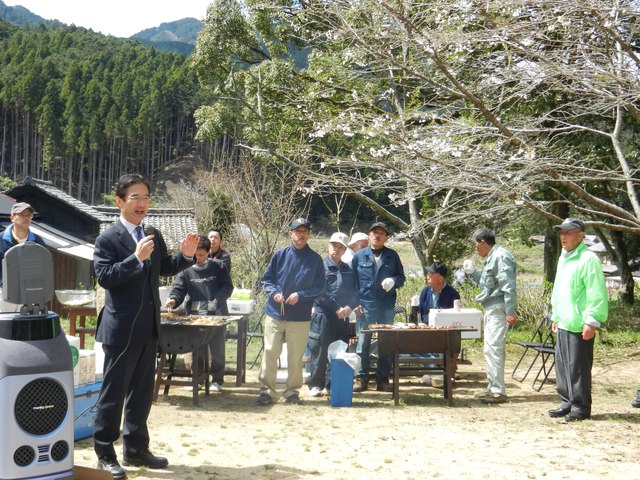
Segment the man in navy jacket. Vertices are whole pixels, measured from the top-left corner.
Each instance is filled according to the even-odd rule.
[[[423,323],[428,324],[429,312],[430,309],[449,309],[454,307],[454,300],[459,300],[461,295],[452,287],[446,283],[446,278],[448,271],[447,267],[440,262],[435,262],[427,268],[427,284],[421,292],[419,302],[419,310],[420,318]]]
[[[357,392],[366,391],[368,387],[370,363],[370,355],[371,333],[365,333],[361,331],[372,324],[393,324],[397,289],[404,285],[405,279],[403,266],[397,252],[385,246],[389,236],[389,230],[384,222],[376,222],[369,229],[369,246],[357,252],[352,259],[352,268],[355,274],[360,297],[360,308],[365,319],[359,326],[357,352],[361,354],[362,367],[355,380],[353,391]],[[390,356],[378,356],[376,379],[378,391],[393,391],[388,379],[392,366],[392,360]]]
[[[283,343],[287,342],[287,374],[286,389],[283,395],[288,404],[300,404],[299,391],[303,384],[302,359],[306,349],[309,333],[312,306],[316,297],[323,292],[325,285],[325,274],[322,258],[308,246],[311,225],[305,218],[298,218],[291,223],[288,232],[292,241],[291,245],[277,251],[272,258],[261,281],[267,300],[265,305],[264,352],[258,379],[262,389],[257,402],[262,405],[272,404],[276,393],[277,362],[282,351]]]

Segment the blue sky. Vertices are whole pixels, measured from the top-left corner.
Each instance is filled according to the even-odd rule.
[[[99,32],[119,37],[128,37],[144,29],[157,26],[161,23],[172,21],[187,17],[193,17],[201,20],[205,18],[207,8],[212,0],[184,0],[180,1],[170,0],[79,0],[3,0],[5,4],[10,6],[21,5],[38,15],[46,19],[56,19],[65,23],[92,29]]]

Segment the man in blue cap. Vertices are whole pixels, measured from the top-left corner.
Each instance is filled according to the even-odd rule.
[[[314,301],[325,289],[325,272],[322,257],[308,246],[312,225],[304,218],[299,218],[290,223],[288,234],[292,241],[290,245],[275,252],[261,281],[267,300],[264,309],[266,315],[264,329],[264,352],[258,379],[262,389],[257,402],[261,405],[272,404],[276,391],[277,363],[285,341],[287,344],[287,373],[286,388],[283,395],[287,404],[300,404],[299,391],[303,384],[302,359],[306,349],[310,328],[311,312]]]

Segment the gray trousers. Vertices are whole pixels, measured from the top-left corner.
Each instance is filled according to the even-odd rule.
[[[582,334],[570,332],[559,328],[557,332],[556,355],[556,376],[557,390],[561,400],[560,408],[566,409],[584,416],[590,416],[592,400],[591,393],[592,379],[591,372],[593,361],[594,338],[587,341],[582,339]]]
[[[486,371],[488,383],[487,389],[494,394],[506,395],[506,389],[504,377],[506,350],[505,346],[507,329],[508,325],[506,321],[506,316],[504,303],[501,303],[485,307],[484,320],[484,355],[486,363]]]

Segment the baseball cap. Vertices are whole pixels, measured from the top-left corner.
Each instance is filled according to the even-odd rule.
[[[309,221],[304,218],[300,217],[291,222],[290,226],[289,227],[289,231],[290,231],[294,230],[300,226],[304,226],[308,228],[309,229],[311,229],[311,225]]]
[[[380,228],[384,230],[385,230],[386,234],[389,235],[389,230],[387,226],[384,222],[375,222],[377,223],[373,223],[370,228],[369,231],[370,232],[376,228]]]
[[[346,247],[348,246],[347,241],[348,243],[348,237],[346,234],[339,232],[334,232],[330,238],[329,242],[332,243],[338,243]]]
[[[348,243],[348,246],[350,246],[361,240],[367,240],[368,242],[368,237],[365,233],[361,232],[357,232],[352,235],[352,236]]]
[[[573,229],[577,228],[584,232],[585,226],[583,221],[577,218],[571,217],[564,219],[562,224],[554,226],[555,229],[567,230]]]
[[[18,214],[19,214],[28,209],[33,213],[34,211],[33,207],[29,204],[24,202],[17,202],[12,206],[11,211],[11,215]]]
[[[432,273],[437,273],[444,277],[446,277],[448,270],[446,266],[442,263],[437,261],[431,265],[426,268],[426,271]]]

